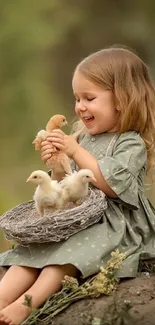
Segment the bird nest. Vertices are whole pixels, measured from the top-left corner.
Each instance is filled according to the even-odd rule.
[[[103,192],[97,189],[93,189],[89,188],[88,195],[85,199],[78,200],[78,206],[76,206],[71,203],[69,204],[63,209],[55,211],[51,208],[48,208],[45,210],[44,217],[40,217],[35,207],[35,204],[33,200],[23,203],[6,212],[0,219],[0,226],[4,231],[6,239],[15,241],[24,246],[25,246],[31,243],[60,242],[59,241],[68,239],[69,237],[82,230],[94,224],[99,222],[103,214],[103,212],[107,207],[107,202],[105,196]]]

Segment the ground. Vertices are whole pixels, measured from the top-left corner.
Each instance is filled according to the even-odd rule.
[[[116,292],[111,296],[103,296],[99,298],[95,299],[87,299],[79,301],[73,304],[69,307],[63,312],[54,318],[52,322],[48,325],[131,325],[155,325],[155,276],[153,273],[152,275],[147,272],[142,272],[137,278],[133,279],[128,279],[121,281]],[[4,273],[4,269],[0,267],[0,279]]]
[[[56,317],[52,324],[53,325],[111,325],[126,325],[130,324],[143,325],[155,325],[155,275],[150,276],[148,273],[144,273],[137,277],[138,278],[123,281],[119,284],[118,289],[113,296],[107,297],[103,296],[99,298],[95,299],[90,299],[82,300],[72,305],[61,314]]]

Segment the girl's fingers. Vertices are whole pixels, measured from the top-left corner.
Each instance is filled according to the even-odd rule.
[[[42,156],[47,154],[51,154],[56,151],[51,149],[52,148],[48,148],[46,149],[42,151],[41,150],[41,154]]]
[[[54,140],[59,141],[64,141],[64,137],[55,135],[48,137],[47,139],[50,144],[52,141],[52,144]]]
[[[53,137],[52,138],[52,142],[51,140],[53,146],[55,142],[57,143],[64,144],[64,139],[63,138]]]
[[[45,152],[47,153],[42,153],[41,156],[41,160],[45,161],[45,163],[47,159],[51,158],[52,154],[51,152]]]
[[[49,132],[46,131],[46,138],[49,137],[54,133],[59,134],[60,135],[61,133],[61,135],[65,133],[61,130],[59,129],[54,129],[53,131]]]
[[[51,134],[51,132],[47,132],[46,130],[46,137],[50,136]]]
[[[53,142],[53,145],[57,148],[63,151],[65,150],[65,146],[62,144],[58,142]]]
[[[47,154],[43,156],[41,156],[42,160],[46,163],[49,158],[51,158],[51,154]]]
[[[47,144],[49,145],[46,145],[41,148],[41,152],[43,152],[49,149],[50,150],[51,149],[51,145]]]
[[[64,133],[52,132],[51,135],[47,136],[46,140],[49,141],[53,141],[53,138],[64,139],[65,134]]]
[[[55,133],[63,135],[65,135],[65,133],[60,129],[54,129],[51,133],[51,134]]]
[[[46,140],[44,140],[41,142],[41,146],[43,146],[48,144],[50,143]]]
[[[51,147],[52,146],[51,141],[47,141],[45,140],[41,142],[41,147],[50,146]]]
[[[43,150],[49,147],[50,149],[51,145],[51,142],[46,141],[42,141],[44,142],[41,142],[41,150]]]
[[[41,152],[45,152],[44,151],[49,149],[50,150],[52,151],[50,152],[55,152],[55,146],[54,148],[53,144],[49,143],[51,144],[47,143],[49,144],[42,146],[41,151]]]

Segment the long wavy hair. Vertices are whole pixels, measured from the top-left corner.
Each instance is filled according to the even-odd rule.
[[[76,67],[75,72],[78,71],[95,84],[106,89],[111,90],[114,94],[117,107],[120,111],[120,127],[119,134],[129,131],[135,131],[140,134],[146,144],[147,154],[147,172],[152,172],[155,165],[155,90],[154,83],[150,76],[149,69],[145,63],[133,52],[125,48],[113,47],[112,48],[104,49],[90,55],[80,62]],[[78,136],[82,132],[86,132],[86,131],[82,122],[78,120],[74,125],[75,136]]]

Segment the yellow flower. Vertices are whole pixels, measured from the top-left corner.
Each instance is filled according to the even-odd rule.
[[[66,275],[65,276],[63,282],[62,280],[63,286],[64,287],[69,288],[74,290],[78,288],[79,286],[79,284],[76,278],[70,277]]]

